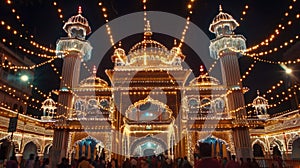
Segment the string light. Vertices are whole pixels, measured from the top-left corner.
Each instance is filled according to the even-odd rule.
[[[274,34],[272,34],[267,38],[258,44],[251,47],[247,49],[245,50],[247,51],[238,51],[242,53],[243,52],[247,52],[245,53],[250,52],[256,50],[262,46],[267,46],[272,42],[273,42],[276,37],[279,36],[281,31],[286,30],[286,27],[284,26],[288,26],[287,27],[292,25],[293,21],[292,20],[288,20],[286,24],[282,23],[279,23],[276,27],[273,33]],[[294,5],[296,1],[293,0],[292,5],[291,5],[287,8],[290,10],[296,9],[292,6]],[[295,17],[295,19],[299,19],[299,15],[298,13]],[[289,16],[289,12],[286,12],[285,15],[286,17]]]
[[[62,13],[62,9],[60,8],[59,7],[57,1],[55,1],[52,3],[58,13],[58,16],[61,21],[64,22],[64,17]]]
[[[242,15],[240,19],[242,21],[244,21],[244,19],[246,15],[249,8],[249,6],[247,3],[244,7],[244,10],[242,11]]]
[[[196,0],[190,0],[187,6],[188,10],[188,14],[186,19],[186,23],[184,28],[182,34],[179,46],[179,48],[181,48],[185,40],[186,33],[189,28],[190,20],[191,15],[193,14],[193,10],[191,9],[193,9],[193,5],[195,1]]]
[[[5,29],[6,27],[6,30],[10,32],[14,35],[19,37],[25,40],[28,40],[28,37],[25,36],[15,29],[12,28],[12,26],[6,24],[5,21],[1,20],[1,24]],[[30,44],[40,50],[41,50],[52,53],[56,53],[56,50],[51,49],[39,44],[38,43],[31,40],[30,39]],[[26,50],[25,54],[26,53],[38,56],[43,57],[44,54],[39,54],[29,50],[25,49]],[[22,50],[23,49],[25,48],[21,46],[17,47]],[[7,39],[2,39],[3,42],[7,41],[5,40]],[[31,37],[33,37],[32,35]]]
[[[1,66],[4,68],[15,69],[31,70],[42,66],[47,64],[50,63],[56,59],[57,58],[53,58],[51,59],[41,63],[30,66],[9,66],[13,63],[9,62],[8,65],[5,65],[3,62]]]
[[[243,81],[243,80],[247,78],[248,75],[250,75],[250,73],[254,68],[257,62],[255,60],[250,66],[247,71],[246,71],[244,75],[243,74],[240,80],[237,85],[240,85]]]

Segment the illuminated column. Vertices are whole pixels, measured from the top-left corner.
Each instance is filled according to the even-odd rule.
[[[220,59],[222,73],[223,83],[227,88],[230,92],[227,96],[227,108],[234,120],[232,124],[234,125],[233,132],[233,136],[236,153],[238,158],[242,157],[245,158],[251,157],[252,153],[250,141],[249,129],[245,126],[247,125],[245,105],[244,97],[242,87],[239,83],[241,78],[238,59],[238,54],[233,51],[240,50],[246,50],[245,38],[241,35],[237,35],[233,32],[239,24],[236,21],[232,16],[226,13],[222,12],[222,9],[220,5],[220,12],[214,19],[209,29],[212,33],[216,34],[216,39],[211,40],[210,49],[211,57],[215,59]]]
[[[80,7],[77,15],[70,18],[65,24],[63,28],[68,35],[68,37],[64,37],[58,40],[56,50],[58,56],[64,59],[62,70],[62,76],[58,100],[57,116],[57,120],[55,124],[53,144],[52,161],[52,167],[56,166],[57,163],[59,163],[62,157],[67,157],[67,152],[69,132],[67,128],[68,124],[67,120],[71,113],[73,105],[73,98],[72,89],[78,85],[79,81],[80,71],[80,67],[81,61],[86,61],[90,59],[91,55],[92,48],[89,42],[85,40],[86,35],[90,34],[91,32],[87,19],[82,16]]]

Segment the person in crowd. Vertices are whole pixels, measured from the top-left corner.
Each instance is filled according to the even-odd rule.
[[[228,161],[225,167],[226,168],[240,168],[240,164],[236,161],[236,159],[235,155],[232,155],[230,159],[230,161]]]
[[[225,157],[222,159],[222,163],[220,164],[222,164],[222,168],[226,168],[225,167],[227,163],[228,162],[227,157]]]
[[[210,144],[206,143],[200,143],[199,145],[201,160],[199,163],[198,167],[194,167],[197,168],[221,168],[221,166],[217,160],[212,158],[211,156],[211,152],[212,153]]]
[[[127,159],[123,162],[122,168],[131,168],[130,162],[129,158],[125,158]]]
[[[9,161],[6,162],[6,168],[18,168],[18,163],[16,158],[13,154],[13,156],[11,156]]]
[[[49,158],[45,158],[43,161],[43,163],[41,167],[42,168],[50,168],[49,163],[49,161],[50,163]]]
[[[21,157],[20,168],[25,168],[26,166],[26,160],[22,157],[24,156]]]
[[[255,158],[253,158],[251,164],[251,168],[260,168],[260,167]]]
[[[40,168],[41,164],[40,166],[40,161],[39,156],[36,156],[34,164],[34,168]]]
[[[29,158],[26,162],[25,168],[34,168],[35,161],[34,160],[34,154],[30,154]]]
[[[184,156],[182,168],[192,168],[192,167],[187,158],[187,156]]]
[[[56,167],[59,168],[69,168],[70,167],[68,161],[68,159],[64,157],[61,159],[61,163]]]

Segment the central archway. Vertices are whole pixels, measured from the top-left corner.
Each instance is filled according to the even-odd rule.
[[[164,152],[168,149],[166,144],[163,140],[150,136],[146,136],[146,137],[138,139],[139,140],[134,141],[132,145],[130,147],[130,152],[132,156],[139,157],[147,156],[158,155]]]

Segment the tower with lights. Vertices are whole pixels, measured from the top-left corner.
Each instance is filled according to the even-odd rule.
[[[86,36],[91,33],[91,29],[86,18],[81,15],[82,13],[81,7],[79,7],[78,14],[72,17],[67,21],[63,27],[64,31],[68,34],[68,37],[63,37],[57,41],[57,48],[56,46],[57,55],[63,59],[62,75],[62,79],[60,85],[59,95],[58,100],[57,117],[57,121],[55,125],[54,132],[53,147],[52,159],[52,163],[55,164],[59,163],[60,159],[66,156],[67,152],[67,146],[69,135],[69,131],[60,126],[67,126],[69,123],[67,119],[71,115],[73,104],[74,98],[72,90],[79,85],[79,81],[81,61],[86,61],[90,59],[91,55],[92,48],[89,42],[85,40]]]
[[[232,122],[233,126],[232,130],[233,132],[233,136],[237,157],[240,158],[240,157],[247,158],[251,156],[251,149],[249,133],[249,129],[246,127],[247,125],[245,104],[242,86],[240,82],[241,77],[240,72],[238,58],[239,58],[239,54],[233,51],[240,50],[245,50],[246,46],[245,42],[246,40],[244,36],[235,34],[234,31],[239,25],[235,19],[230,15],[222,11],[222,7],[220,5],[220,11],[218,15],[214,18],[210,26],[209,30],[216,35],[215,39],[211,40],[210,49],[211,57],[215,59],[220,59],[222,75],[223,83],[228,89],[227,100],[227,108],[228,112],[232,115],[233,120]]]

